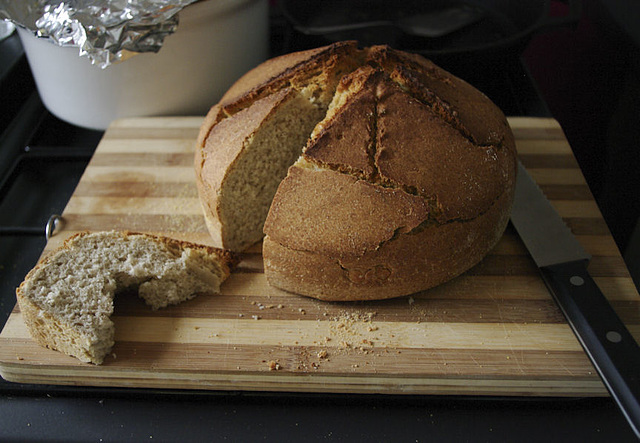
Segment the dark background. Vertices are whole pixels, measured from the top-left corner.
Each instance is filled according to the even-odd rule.
[[[634,441],[634,437],[614,403],[608,398],[401,397],[377,395],[304,395],[273,393],[205,392],[25,385],[0,381],[0,441],[327,441],[554,441],[611,442]],[[640,131],[639,34],[639,2],[631,0],[583,0],[581,17],[572,25],[533,36],[520,53],[487,71],[478,68],[460,75],[485,92],[510,115],[552,116],[560,122],[616,241],[630,268],[638,270],[640,240],[635,233],[639,213],[638,136]],[[102,134],[78,128],[55,119],[42,106],[16,36],[0,43],[0,187],[0,325],[4,324],[15,303],[15,288],[36,261],[45,243],[43,228],[50,214],[62,211]],[[272,13],[272,51],[274,55],[305,46],[304,38],[292,32],[274,6]],[[566,2],[552,1],[552,12],[561,17],[569,10]]]
[[[640,213],[640,97],[640,3],[632,0],[584,0],[582,17],[574,27],[550,32],[534,37],[523,53],[523,59],[530,71],[553,117],[559,121],[570,143],[599,206],[621,251],[636,274],[635,280],[638,285],[640,239],[633,236]],[[566,13],[567,6],[560,2],[553,2],[554,12],[560,15]]]

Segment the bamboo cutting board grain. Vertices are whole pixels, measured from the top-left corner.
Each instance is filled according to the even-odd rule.
[[[116,345],[102,366],[93,366],[36,345],[30,338],[16,306],[0,336],[0,372],[5,379],[18,382],[102,386],[149,387],[224,390],[420,394],[592,396],[608,394],[542,282],[533,263],[511,225],[498,245],[480,264],[458,278],[435,289],[392,300],[341,304],[322,302],[279,291],[268,285],[263,273],[260,244],[251,249],[218,296],[202,296],[183,304],[153,312],[133,294],[119,294],[115,301]],[[66,238],[77,231],[121,229],[151,232],[201,243],[209,242],[196,191],[193,169],[193,146],[202,118],[148,118],[119,120],[108,129],[63,214],[65,227],[48,242],[47,251],[57,247]],[[510,118],[521,159],[586,249],[594,256],[589,270],[635,336],[640,337],[640,298],[558,124],[552,119]]]

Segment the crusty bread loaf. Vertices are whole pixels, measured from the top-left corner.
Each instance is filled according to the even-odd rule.
[[[382,46],[358,49],[353,41],[282,57],[259,66],[238,82],[208,116],[201,129],[196,154],[196,172],[202,205],[213,237],[223,246],[245,248],[247,244],[227,243],[225,237],[250,235],[226,232],[247,226],[223,217],[221,207],[234,204],[242,214],[264,223],[263,255],[266,276],[272,285],[292,292],[328,300],[360,300],[388,298],[424,290],[455,277],[480,261],[500,238],[508,222],[516,174],[515,142],[504,114],[481,92],[421,57]],[[267,101],[284,94],[293,94],[308,100],[317,111],[309,112],[310,120],[317,119],[310,134],[304,134],[302,146],[296,141],[299,156],[278,186],[274,197],[265,194],[260,205],[270,207],[266,219],[256,217],[252,192],[243,189],[234,202],[226,202],[225,181],[235,171],[226,153],[248,147],[254,135],[269,126],[269,120],[248,118]],[[254,183],[274,180],[254,167],[245,164],[245,176],[255,172]],[[232,135],[224,126],[232,123],[245,131],[227,144]],[[282,111],[277,106],[269,109],[276,115]],[[293,128],[287,136],[292,137],[299,130]],[[290,146],[291,159],[297,147]],[[306,112],[299,105],[294,112]],[[288,167],[283,160],[281,172]]]
[[[77,234],[66,240],[63,246],[46,257],[30,271],[16,291],[21,313],[32,337],[40,344],[75,357],[84,362],[101,363],[114,344],[114,325],[110,318],[113,311],[114,294],[128,288],[137,289],[139,295],[153,310],[186,301],[200,293],[218,293],[221,284],[228,276],[236,260],[233,254],[219,249],[147,234],[114,231]]]

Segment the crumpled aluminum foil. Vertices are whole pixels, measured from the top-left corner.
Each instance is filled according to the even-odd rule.
[[[105,68],[114,63],[120,62],[138,53],[159,51],[166,36],[174,32],[178,25],[178,13],[181,9],[198,0],[42,0],[0,0],[0,19],[4,19],[33,32],[37,37],[45,38],[58,45],[79,48],[79,55],[89,57],[93,63]]]

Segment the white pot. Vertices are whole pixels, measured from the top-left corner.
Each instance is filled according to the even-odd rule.
[[[238,77],[267,58],[269,41],[268,18],[268,5],[266,0],[207,0],[192,4],[181,11],[179,25],[175,33],[167,36],[159,52],[138,54],[127,60],[111,65],[104,69],[92,64],[88,57],[79,57],[77,48],[60,47],[19,28],[19,34],[40,95],[44,104],[53,115],[72,124],[92,129],[105,130],[113,119],[129,117],[177,115],[204,115]]]

